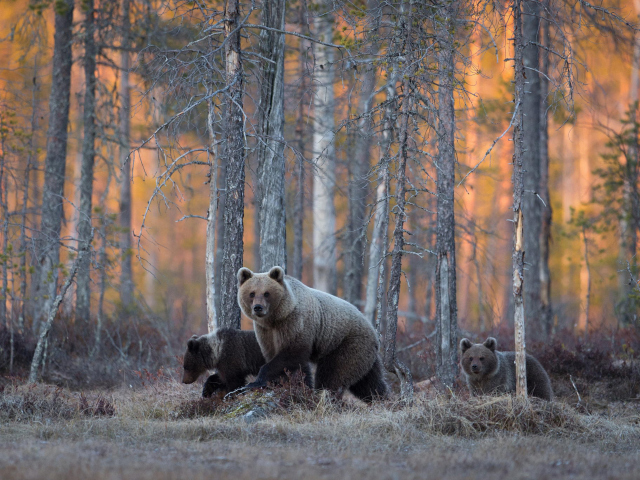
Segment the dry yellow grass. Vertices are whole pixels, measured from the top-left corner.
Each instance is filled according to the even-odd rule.
[[[334,403],[326,396],[283,391],[242,396],[227,402],[198,400],[197,387],[186,387],[169,381],[138,390],[124,390],[108,393],[91,392],[84,395],[50,387],[8,387],[0,396],[0,478],[50,478],[135,479],[208,478],[465,478],[483,475],[517,478],[636,478],[640,469],[640,415],[636,406],[607,415],[583,415],[565,403],[533,402],[529,407],[508,396],[474,398],[418,397],[411,407],[391,402],[369,406],[353,402]],[[256,407],[269,413],[268,417],[247,423],[243,414]]]

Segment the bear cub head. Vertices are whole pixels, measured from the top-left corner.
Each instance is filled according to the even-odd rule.
[[[208,369],[216,367],[212,364],[215,363],[212,358],[213,350],[208,335],[197,336],[193,335],[189,340],[187,346],[187,350],[184,356],[183,367],[183,375],[182,382],[186,384],[194,383],[202,374],[206,373]]]
[[[476,378],[482,378],[495,372],[498,366],[498,359],[496,353],[497,340],[490,336],[483,344],[473,344],[468,339],[464,338],[460,341],[460,348],[462,356],[461,364],[464,371],[469,377]]]
[[[253,320],[257,321],[269,319],[278,309],[287,294],[287,290],[284,281],[285,271],[280,267],[276,266],[271,269],[268,273],[255,273],[244,267],[239,270],[237,275],[239,288],[238,289],[238,300],[241,307],[245,314]]]

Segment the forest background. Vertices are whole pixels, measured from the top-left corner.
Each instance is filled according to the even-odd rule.
[[[224,218],[229,173],[226,154],[217,154],[229,109],[212,91],[222,80],[223,40],[207,40],[223,33],[223,3],[126,1],[122,3],[83,1],[74,5],[67,61],[71,62],[68,131],[62,197],[46,197],[45,174],[51,88],[61,78],[53,73],[54,23],[69,13],[69,2],[2,2],[0,132],[2,171],[2,372],[23,375],[55,295],[35,291],[36,285],[63,284],[77,262],[79,282],[66,293],[54,327],[45,378],[70,385],[117,382],[123,370],[172,364],[191,334],[205,332],[210,324],[212,302],[223,320],[227,311],[223,297],[236,277],[224,268],[229,220]],[[547,61],[548,197],[538,188],[524,191],[550,218],[548,258],[550,299],[538,299],[538,313],[526,321],[532,340],[548,343],[559,334],[578,342],[587,341],[590,332],[619,352],[634,353],[628,338],[637,338],[638,318],[636,256],[639,221],[636,105],[640,51],[635,28],[640,8],[633,2],[606,2],[598,7],[580,1],[545,6],[536,39],[540,44],[540,68]],[[376,208],[384,154],[386,109],[393,108],[391,50],[376,52],[377,44],[366,39],[389,26],[375,16],[378,2],[313,3],[289,2],[284,17],[284,91],[284,202],[287,269],[308,285],[336,293],[365,311],[371,277]],[[513,335],[513,174],[514,74],[513,18],[506,4],[469,2],[460,12],[451,45],[455,45],[452,94],[455,108],[455,289],[457,325],[462,332],[480,337],[501,332],[505,341]],[[437,172],[439,120],[437,55],[433,53],[432,70],[413,73],[431,81],[411,98],[413,138],[406,173],[405,246],[398,304],[399,349],[416,377],[432,375],[437,317]],[[269,135],[261,130],[262,43],[266,29],[261,9],[238,3],[245,24],[241,43],[244,70],[243,119],[246,150],[241,264],[262,271],[261,250],[261,149]],[[43,221],[54,198],[62,207],[59,265],[40,270],[38,256],[51,237],[43,241]],[[322,111],[330,146],[318,151],[319,92],[329,84],[336,99],[331,112]],[[83,372],[81,359],[92,353],[116,357],[118,362]],[[398,200],[390,198],[386,249],[394,247]],[[392,289],[392,253],[383,262],[382,290]],[[334,204],[334,227],[319,226],[322,205]],[[89,270],[75,259],[92,232]],[[398,166],[392,164],[388,196],[397,195]],[[330,180],[329,195],[318,201],[318,178]],[[207,273],[207,242],[213,237],[215,263]],[[90,211],[83,211],[82,192],[89,178]],[[92,147],[95,163],[90,177],[82,173]],[[317,161],[334,148],[335,168]],[[395,79],[399,90],[410,77],[406,71]],[[390,146],[394,162],[402,157],[400,146]],[[423,30],[425,43],[443,32]],[[386,296],[378,294],[379,311],[387,311]],[[94,102],[95,113],[87,118],[87,102]],[[90,49],[95,48],[94,65],[87,67]],[[87,96],[88,84],[95,86],[94,100]],[[396,137],[402,131],[400,107]]]

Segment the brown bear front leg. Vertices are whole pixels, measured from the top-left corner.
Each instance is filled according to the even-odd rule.
[[[310,352],[306,349],[296,348],[288,348],[281,351],[270,361],[261,367],[258,376],[255,381],[247,385],[246,388],[250,389],[266,387],[269,382],[276,381],[286,376],[286,372],[292,373],[300,369],[305,376],[305,383],[310,387],[312,386],[311,379],[311,373],[309,365]]]

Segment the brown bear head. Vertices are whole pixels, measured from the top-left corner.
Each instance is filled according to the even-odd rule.
[[[244,313],[250,318],[260,324],[269,322],[269,320],[282,313],[280,309],[287,295],[287,288],[285,284],[285,276],[284,271],[281,267],[276,266],[266,273],[255,273],[244,267],[239,270],[237,275],[238,281],[238,301]]]
[[[194,382],[209,369],[215,368],[216,362],[213,357],[214,351],[211,345],[210,336],[206,335],[201,336],[193,335],[189,340],[187,346],[187,350],[184,356],[183,367],[184,368],[182,382],[186,384],[190,384]],[[214,338],[216,338],[214,333]]]
[[[464,338],[460,341],[460,348],[462,356],[461,365],[466,374],[472,377],[481,378],[494,372],[497,368],[498,360],[495,351],[497,343],[496,338],[489,337],[483,344],[472,344],[468,339]]]

